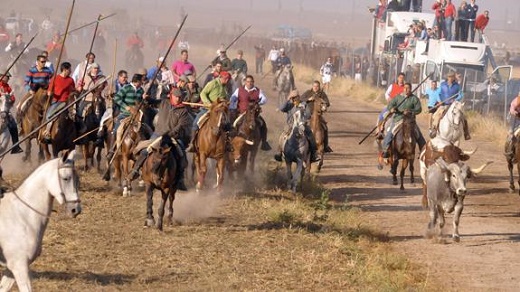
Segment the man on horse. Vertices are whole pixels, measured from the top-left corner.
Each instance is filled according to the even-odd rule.
[[[208,112],[208,108],[212,105],[211,104],[219,99],[227,99],[228,94],[227,89],[227,85],[231,77],[230,73],[226,71],[221,71],[219,77],[208,83],[202,90],[200,95],[203,105],[200,109],[195,118],[192,125],[192,135],[190,145],[186,151],[189,152],[195,152],[195,148],[194,143],[196,140],[199,128],[198,127],[198,121],[204,114]]]
[[[59,32],[56,32],[53,36],[51,41],[47,43],[46,47],[46,51],[47,51],[51,60],[57,59],[60,52],[60,51],[64,51],[62,53],[62,59],[67,59],[67,54],[65,46],[64,48],[63,40]]]
[[[252,75],[247,75],[245,81],[245,85],[238,88],[235,91],[231,96],[229,109],[231,118],[230,119],[233,123],[239,115],[241,115],[247,111],[250,102],[258,103],[259,105],[263,105],[267,102],[267,98],[264,94],[264,92],[254,85],[254,79]],[[259,114],[256,122],[257,122],[259,126],[262,140],[261,149],[265,151],[271,150],[271,147],[267,141],[267,126],[265,121]]]
[[[388,103],[396,97],[404,92],[405,77],[405,73],[401,72],[398,75],[396,82],[390,85],[385,93],[385,98]],[[388,111],[388,107],[384,107],[378,117],[377,124],[378,128],[376,134],[377,139],[383,139],[384,134],[383,133],[385,125],[384,121]]]
[[[192,75],[188,75],[186,76],[188,80],[188,81],[185,88],[185,93],[183,101],[193,103],[200,103],[201,98],[200,97],[201,89],[197,82],[196,83],[196,78]],[[199,110],[199,107],[191,106],[188,109],[191,115],[194,117]]]
[[[439,123],[443,116],[446,111],[453,102],[454,100],[461,101],[463,98],[463,93],[459,84],[455,78],[455,72],[451,71],[447,74],[447,80],[441,83],[440,89],[441,89],[440,95],[440,99],[435,106],[437,109],[434,114],[432,123],[433,127],[432,133],[436,133],[438,129]],[[471,139],[468,126],[467,121],[465,117],[461,120],[463,127],[465,140]]]
[[[28,103],[34,95],[40,88],[47,89],[49,85],[50,79],[52,76],[51,70],[47,67],[45,65],[47,61],[46,57],[42,55],[38,55],[36,65],[30,68],[25,78],[25,85],[28,91],[28,93],[24,96],[20,102],[17,107],[17,117],[18,121],[21,121],[25,112]]]
[[[153,151],[157,150],[160,144],[163,135],[167,135],[174,139],[174,143],[176,147],[176,153],[175,157],[177,161],[178,168],[177,189],[186,191],[187,189],[184,183],[184,171],[188,163],[186,156],[185,148],[190,139],[190,133],[189,128],[192,122],[192,119],[186,106],[182,103],[182,94],[181,90],[177,88],[173,88],[169,95],[169,100],[162,100],[159,108],[158,117],[158,122],[157,127],[150,140],[144,141],[143,144],[149,145],[141,150],[133,168],[129,175],[129,180],[136,180],[139,176],[139,171],[149,154]]]
[[[415,118],[416,115],[421,113],[422,109],[421,103],[419,98],[412,93],[411,87],[411,83],[405,83],[404,92],[391,100],[387,107],[388,111],[393,114],[392,121],[390,128],[386,134],[383,141],[383,152],[382,154],[383,158],[388,159],[389,157],[389,149],[393,138],[393,134],[394,128],[397,122],[401,121],[405,115],[411,115]],[[416,124],[414,134],[417,140],[420,149],[422,150],[426,142],[418,126]]]
[[[280,51],[280,55],[278,57],[276,61],[276,66],[277,70],[274,77],[273,82],[273,88],[276,89],[278,85],[278,79],[284,67],[288,66],[292,66],[292,63],[290,58],[286,55],[284,47],[279,50]],[[291,89],[296,89],[294,78],[291,73],[290,84],[291,82]]]
[[[218,62],[216,61],[220,61],[222,65],[222,70],[224,71],[228,71],[228,72],[232,70],[231,60],[229,58],[226,54],[226,50],[220,50],[220,52],[219,56],[214,59],[212,63],[213,67]]]
[[[181,55],[180,59],[176,61],[172,64],[171,69],[173,73],[175,81],[178,81],[179,77],[183,75],[188,75],[188,73],[196,77],[196,72],[195,67],[192,63],[188,61],[188,57],[189,57],[187,49],[183,49],[182,51],[181,49]]]
[[[95,62],[95,58],[96,58],[95,54],[91,52],[88,52],[85,57],[86,59],[77,65],[74,70],[71,77],[73,78],[76,83],[78,83],[84,76],[82,75],[86,73]],[[102,71],[100,66],[96,63],[98,66],[99,73],[102,74]]]
[[[314,106],[322,106],[320,105],[315,105],[314,103],[316,98],[321,98],[325,104],[327,108],[330,107],[330,102],[326,93],[321,89],[321,85],[319,81],[315,80],[313,84],[312,88],[303,93],[300,98],[306,105],[306,116],[310,117],[313,112]],[[324,149],[325,153],[329,153],[334,152],[329,145],[328,140],[329,142],[328,135],[328,129],[327,122],[322,118],[321,123],[324,130]]]
[[[238,75],[242,73],[245,77],[247,75],[248,67],[247,68],[247,63],[243,58],[243,52],[242,50],[238,50],[236,58],[232,60],[231,64],[233,75]],[[243,80],[239,80],[240,82]]]
[[[68,62],[63,62],[60,66],[60,74],[56,75],[51,81],[51,85],[47,94],[52,97],[52,101],[46,113],[46,121],[48,121],[52,118],[55,113],[62,109],[66,105],[70,95],[76,90],[74,84],[74,80],[70,77],[71,71],[71,64]],[[54,122],[48,122],[44,134],[44,140],[46,143],[50,143],[51,135],[51,129]],[[50,88],[53,88],[53,92],[50,91]]]
[[[222,63],[219,61],[217,61],[212,67],[212,72],[206,75],[206,77],[204,81],[203,86],[204,87],[210,82],[215,79],[219,77],[220,73],[223,71],[222,68]]]
[[[507,160],[509,161],[513,159],[516,151],[515,146],[516,141],[515,132],[516,128],[520,125],[520,91],[515,99],[514,98],[510,105],[510,116],[511,114],[510,122],[510,126],[507,137],[505,145],[505,151],[504,155],[505,155]]]
[[[15,100],[15,96],[8,82],[11,75],[8,71],[3,77],[0,75],[1,79],[0,80],[0,95],[5,95],[6,101],[14,105]],[[7,125],[12,141],[13,145],[18,143],[18,132],[17,125],[15,120],[9,112],[7,112]],[[15,154],[23,152],[23,151],[19,145],[17,145],[11,150],[11,154]],[[6,71],[1,71],[4,72]]]
[[[17,33],[15,37],[15,40],[9,43],[7,47],[5,47],[5,52],[10,52],[10,57],[13,59],[21,53],[25,46],[26,45],[24,41],[23,42],[23,37],[21,33]]]
[[[297,90],[292,90],[288,96],[286,103],[279,110],[287,114],[287,122],[286,126],[281,135],[285,137],[289,135],[293,122],[293,114],[297,111],[299,107],[306,107],[306,103],[302,100]],[[309,148],[311,156],[311,162],[316,162],[321,160],[321,158],[317,156],[317,147],[315,138],[308,124],[309,123],[305,123],[305,135],[309,143]],[[285,138],[279,140],[279,152],[273,156],[276,161],[282,162],[283,158],[283,153],[284,145],[286,142]],[[310,115],[303,118],[309,120]],[[306,110],[305,115],[309,112]]]

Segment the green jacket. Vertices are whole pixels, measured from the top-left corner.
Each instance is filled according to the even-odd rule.
[[[212,104],[213,102],[218,100],[218,98],[228,99],[228,95],[227,93],[226,86],[221,83],[220,78],[216,78],[208,83],[203,89],[200,94],[200,97],[203,103],[203,104],[208,105]]]
[[[401,94],[391,100],[388,105],[387,108],[389,111],[395,108],[397,109],[393,116],[394,123],[399,121],[403,119],[403,111],[408,110],[414,114],[417,115],[422,112],[422,108],[421,103],[418,97],[413,94],[407,97]],[[398,104],[400,106],[397,108]]]
[[[141,87],[136,89],[132,84],[127,84],[122,88],[120,89],[114,97],[114,102],[119,108],[121,114],[126,115],[130,115],[130,112],[125,108],[128,106],[134,106],[141,102],[143,98],[142,97],[144,93],[144,89]]]

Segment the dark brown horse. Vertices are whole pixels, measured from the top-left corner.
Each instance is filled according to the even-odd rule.
[[[23,115],[20,120],[21,128],[21,135],[25,136],[29,134],[35,130],[39,126],[40,126],[44,118],[48,100],[47,91],[41,87],[34,95],[31,100],[27,101],[26,103]],[[38,138],[38,132],[32,134],[25,142],[25,149],[23,159],[23,161],[30,161],[31,157],[32,139]],[[40,145],[39,150],[38,157],[40,161],[43,161],[44,157],[42,149]]]
[[[213,158],[216,162],[217,182],[215,186],[219,192],[222,190],[222,186],[226,159],[226,136],[227,134],[224,128],[228,120],[228,102],[224,100],[214,101],[209,110],[207,119],[201,126],[195,141],[195,145],[196,151],[193,157],[196,168],[197,176],[196,190],[199,191],[202,189],[207,171],[207,158]]]
[[[314,137],[316,141],[317,150],[316,151],[316,155],[321,158],[318,163],[317,169],[318,173],[321,169],[323,164],[323,157],[325,146],[325,130],[324,126],[325,122],[323,118],[323,113],[327,110],[327,106],[325,101],[317,95],[314,97],[312,113],[310,120],[310,128],[313,133]]]
[[[260,126],[258,124],[257,120],[261,112],[261,108],[259,104],[255,102],[251,102],[248,106],[248,108],[246,112],[238,117],[234,124],[236,130],[236,134],[231,141],[233,152],[229,152],[230,160],[229,169],[231,173],[236,172],[240,177],[244,176],[248,166],[251,173],[254,173],[255,164],[255,160],[261,140]]]
[[[515,130],[515,135],[512,142],[510,142],[514,144],[514,153],[513,157],[508,157],[506,156],[507,163],[510,176],[510,184],[509,188],[511,192],[515,191],[514,177],[513,170],[515,163],[517,166],[517,172],[520,177],[520,137],[518,134],[517,130],[516,132]],[[520,178],[519,176],[518,180],[519,186],[520,184]],[[520,192],[519,190],[519,194],[520,196]]]
[[[389,162],[391,166],[391,170],[393,182],[394,185],[398,185],[397,174],[397,168],[400,160],[401,160],[400,175],[400,189],[404,190],[403,182],[406,169],[409,166],[411,178],[410,178],[412,185],[414,182],[414,167],[413,162],[415,157],[416,139],[414,134],[416,125],[415,117],[411,114],[405,114],[403,117],[401,128],[394,137],[390,149],[390,157]]]
[[[97,138],[97,132],[96,130],[99,126],[100,119],[106,109],[105,99],[101,97],[100,91],[99,94],[94,97],[94,101],[87,103],[84,109],[82,114],[84,123],[86,129],[86,133],[90,133],[82,139],[81,143],[82,145],[83,155],[85,162],[84,170],[87,171],[89,167],[94,166],[94,156],[97,149],[97,170],[100,171],[100,163],[101,157],[102,147],[94,145]]]
[[[60,151],[65,150],[74,150],[75,146],[74,140],[77,136],[75,121],[76,121],[76,114],[75,107],[71,106],[70,108],[59,115],[57,119],[52,124],[50,131],[50,138],[51,136],[50,144],[52,148],[52,157],[49,148],[49,144],[46,144],[43,140],[45,128],[40,129],[39,141],[41,149],[43,149],[47,161],[53,158],[57,158]],[[73,92],[70,96],[66,105],[75,100],[77,96],[77,92]]]
[[[173,203],[177,189],[177,183],[180,176],[177,175],[178,169],[177,161],[174,153],[176,150],[172,140],[168,135],[163,135],[159,149],[153,151],[147,158],[142,168],[142,179],[144,179],[147,198],[147,208],[145,226],[150,227],[155,225],[157,229],[163,231],[163,219],[165,211],[165,206],[168,200],[168,207],[167,224],[173,224]],[[158,189],[161,193],[161,201],[158,210],[158,218],[156,223],[153,216],[153,190]]]

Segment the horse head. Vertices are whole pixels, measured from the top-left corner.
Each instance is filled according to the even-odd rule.
[[[162,136],[160,145],[158,150],[153,152],[150,156],[152,161],[152,167],[153,175],[157,181],[161,181],[166,169],[171,166],[170,165],[171,151],[174,146],[174,144],[170,136],[166,135]]]
[[[449,118],[454,124],[459,125],[461,122],[464,116],[464,111],[463,113],[464,107],[464,102],[454,101],[450,106],[447,114]]]
[[[57,170],[51,170],[45,174],[48,178],[47,180],[49,184],[48,191],[56,200],[61,205],[65,203],[66,210],[69,216],[75,217],[81,213],[81,203],[78,192],[79,186],[79,177],[74,166],[75,154],[75,150],[70,151],[66,151],[63,156],[55,160],[57,165]]]
[[[219,98],[211,104],[209,111],[210,112],[209,117],[209,121],[211,124],[213,132],[217,136],[220,130],[229,125],[228,117],[228,111],[229,101],[222,98]]]

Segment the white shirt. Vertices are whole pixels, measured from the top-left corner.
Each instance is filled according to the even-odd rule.
[[[280,52],[279,51],[275,49],[271,49],[269,53],[268,58],[271,61],[276,62],[280,54]]]

